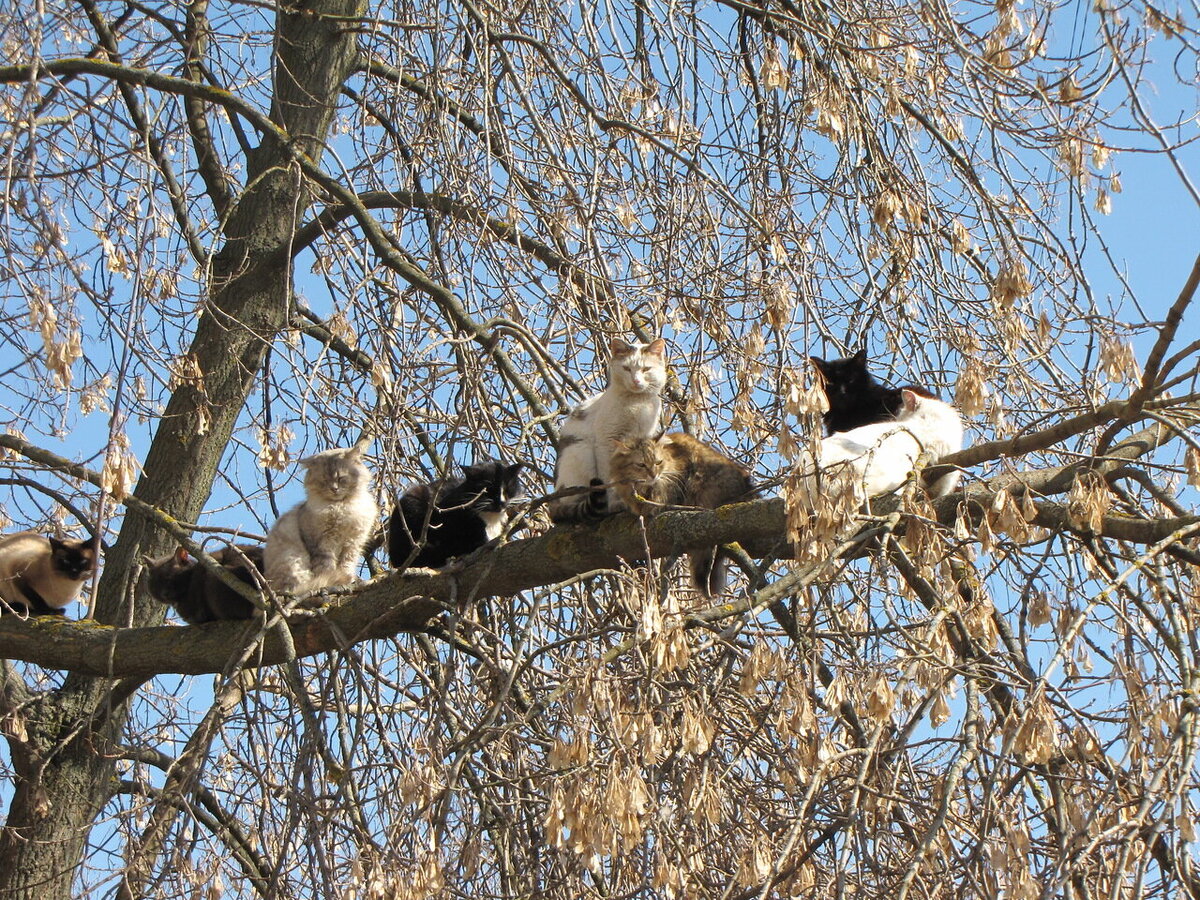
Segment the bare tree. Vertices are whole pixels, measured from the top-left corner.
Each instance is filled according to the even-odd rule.
[[[1198,63],[1195,22],[1152,5],[751,3],[549,4],[40,0],[33,11],[4,10],[2,264],[4,516],[17,527],[99,533],[107,545],[88,620],[0,618],[0,720],[6,740],[7,816],[0,838],[0,897],[256,895],[266,897],[1200,897],[1194,861],[1200,510],[1200,349],[1192,310],[1200,259],[1175,297],[1137,297],[1108,251],[1104,216],[1119,199],[1121,154],[1154,153],[1177,170],[1183,203],[1200,206],[1176,138],[1196,121],[1156,123],[1148,74],[1192,84]],[[448,571],[399,571],[299,605],[270,596],[256,621],[169,627],[141,580],[141,557],[263,533],[297,494],[293,460],[368,434],[379,499],[485,454],[530,462],[534,499],[503,541]],[[544,515],[559,415],[600,384],[610,337],[669,337],[668,427],[692,432],[752,466],[765,500],[552,530]],[[818,432],[820,395],[806,361],[866,345],[880,375],[952,396],[971,425],[961,490],[931,502],[916,483],[865,510],[819,519],[796,497],[791,465]],[[725,543],[741,564],[735,591],[709,602],[691,592],[676,560],[688,548]]]

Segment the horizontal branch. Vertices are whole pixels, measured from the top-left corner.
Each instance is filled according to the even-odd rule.
[[[512,596],[526,590],[561,583],[589,571],[617,567],[625,560],[664,557],[684,553],[688,548],[738,542],[753,557],[787,557],[785,502],[775,498],[708,510],[671,511],[646,522],[644,534],[637,519],[625,513],[594,526],[557,527],[543,535],[509,543],[471,557],[460,571],[444,573],[423,569],[392,573],[332,599],[326,607],[293,616],[289,626],[296,657],[339,650],[362,641],[424,630],[430,619],[448,606],[489,597]],[[122,628],[45,617],[26,620],[0,617],[0,656],[97,676],[120,677],[220,672],[229,661],[231,649],[245,646],[251,630],[261,629],[260,622],[229,622],[183,627]],[[1200,521],[1200,515],[1141,520],[1111,514],[1103,519],[1098,535],[1149,545]],[[291,650],[275,628],[264,637],[255,665],[276,665],[290,658]],[[1035,524],[1064,531],[1073,531],[1061,504],[1037,500]],[[936,502],[941,520],[952,521],[963,495],[953,494]],[[728,602],[712,615],[737,615],[740,607]],[[970,499],[986,505],[990,494],[974,491]],[[875,513],[886,516],[889,501],[880,501]]]
[[[264,132],[285,141],[287,136],[259,110],[228,91],[199,82],[164,74],[157,71],[90,58],[71,57],[52,60],[44,60],[34,65],[0,66],[0,83],[22,83],[39,81],[47,76],[62,77],[92,75],[109,79],[120,84],[141,86],[168,93],[212,103],[242,115]]]
[[[977,443],[940,459],[938,464],[965,468],[1003,458],[1010,458],[1048,449],[1070,438],[1119,419],[1132,409],[1131,400],[1112,400],[1091,410],[1060,421],[1044,429],[1010,438]],[[1174,406],[1183,411],[1194,412],[1198,408],[1186,398],[1167,398],[1144,405],[1149,409],[1169,413]]]
[[[644,558],[647,542],[655,558],[685,551],[681,536],[687,535],[693,546],[741,540],[750,552],[766,553],[779,544],[785,518],[781,499],[728,506],[716,512],[684,511],[665,514],[647,523],[646,540],[632,515],[615,516],[594,527],[557,528],[539,537],[511,542],[470,560],[459,573],[441,573],[420,569],[386,575],[310,614],[294,616],[289,626],[296,656],[310,656],[367,640],[423,630],[431,617],[457,601],[518,594],[524,590],[565,581],[584,572],[618,566],[623,558]],[[86,620],[76,622],[38,618],[22,621],[12,617],[0,617],[0,657],[22,660],[48,667],[107,677],[214,673],[222,670],[231,653],[244,646],[250,630],[262,628],[259,622],[214,623],[187,627],[115,628]],[[265,635],[256,665],[276,664],[287,660],[290,651],[276,629]]]
[[[1092,410],[1061,421],[1044,429],[1010,438],[977,443],[940,459],[939,464],[967,467],[1002,458],[1019,456],[1049,448],[1067,439],[1109,422],[1116,418],[1126,406],[1126,401],[1118,400],[1106,403]]]

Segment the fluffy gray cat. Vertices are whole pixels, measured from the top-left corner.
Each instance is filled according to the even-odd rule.
[[[354,582],[364,546],[377,524],[378,507],[369,492],[370,473],[361,461],[366,442],[361,441],[351,448],[328,450],[298,461],[306,470],[304,481],[306,500],[281,516],[269,532],[264,552],[264,576],[276,591],[303,593]]]

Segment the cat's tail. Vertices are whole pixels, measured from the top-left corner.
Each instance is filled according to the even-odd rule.
[[[548,510],[551,521],[555,524],[574,522],[595,522],[609,515],[607,491],[602,480],[594,477],[589,483],[590,491],[556,499],[549,503]]]
[[[689,556],[689,569],[693,586],[706,598],[721,595],[728,585],[728,563],[725,555],[719,547],[713,547],[705,550],[692,551]]]

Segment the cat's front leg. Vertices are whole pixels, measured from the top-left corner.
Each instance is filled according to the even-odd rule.
[[[333,553],[323,549],[320,549],[314,552],[310,552],[310,566],[311,570],[314,575],[323,575],[330,574],[339,568],[337,556]]]
[[[313,583],[313,589],[340,586],[353,583],[355,579],[353,572],[353,560],[348,564],[339,558],[335,553],[323,550],[311,555],[311,563]]]
[[[295,509],[283,515],[270,532],[264,552],[264,576],[275,591],[293,593],[307,589],[312,577],[310,554],[301,535],[299,524],[299,514]]]

